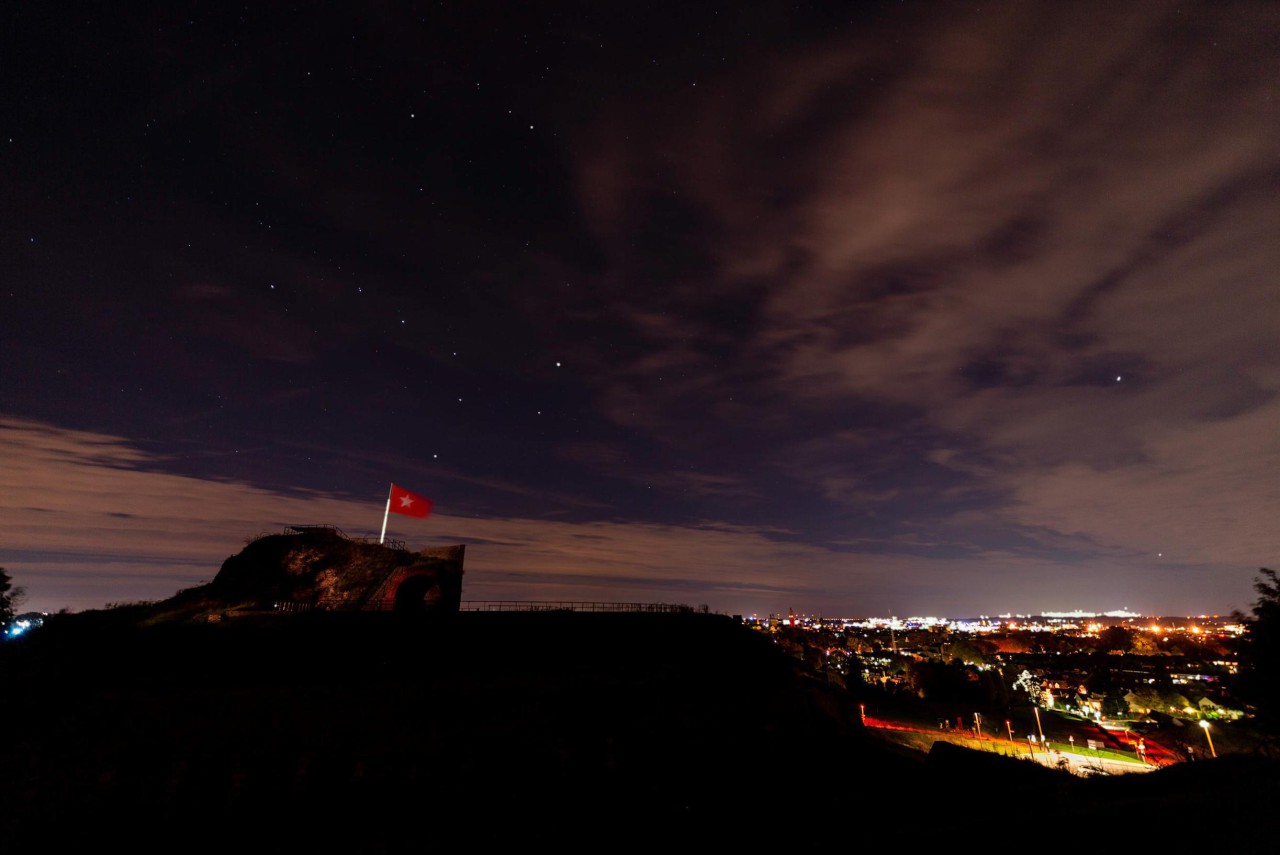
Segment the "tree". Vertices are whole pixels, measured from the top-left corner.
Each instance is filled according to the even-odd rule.
[[[1116,719],[1126,717],[1130,712],[1130,708],[1128,703],[1125,699],[1123,690],[1113,687],[1103,694],[1100,708],[1103,716],[1110,719]]]
[[[1027,693],[1030,703],[1034,704],[1038,704],[1042,698],[1043,690],[1040,679],[1034,675],[1028,670],[1024,669],[1014,682],[1010,685],[1012,689],[1021,689]]]
[[[1151,685],[1140,685],[1131,690],[1129,702],[1131,710],[1134,709],[1167,713],[1166,702],[1162,699],[1160,690]]]
[[[1011,704],[1010,686],[1004,678],[1002,672],[994,669],[988,669],[981,672],[980,681],[983,692],[983,702],[986,709],[1007,709]]]
[[[1163,652],[1155,638],[1148,633],[1139,632],[1132,634],[1130,652],[1136,655],[1147,656],[1154,656],[1159,655]]]
[[[1274,732],[1280,731],[1280,574],[1266,567],[1260,569],[1254,584],[1258,597],[1253,606],[1251,616],[1237,615],[1247,629],[1247,641],[1241,651],[1241,673],[1238,687],[1241,696],[1255,708],[1257,722],[1260,728]]]
[[[946,649],[949,657],[964,664],[987,665],[990,656],[994,651],[994,646],[982,640],[959,637],[949,642]]]
[[[4,568],[0,566],[0,630],[6,629],[13,620],[16,608],[24,596],[24,590],[20,587],[14,587],[10,576]]]
[[[908,670],[908,681],[917,696],[932,703],[959,704],[974,706],[981,703],[982,695],[978,671],[955,661],[945,663],[934,660],[911,661]]]
[[[1159,696],[1164,709],[1162,711],[1184,719],[1187,715],[1186,710],[1190,703],[1189,699],[1183,694],[1171,688],[1160,689]]]
[[[1124,626],[1113,625],[1101,631],[1098,636],[1096,648],[1100,653],[1108,653],[1112,651],[1129,652],[1133,642],[1133,633]]]

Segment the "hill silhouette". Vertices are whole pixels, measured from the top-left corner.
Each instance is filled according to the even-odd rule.
[[[6,727],[0,800],[8,809],[0,843],[73,838],[246,848],[305,845],[328,851],[393,852],[406,840],[592,846],[856,841],[876,830],[904,843],[999,843],[1042,826],[1089,837],[1140,832],[1142,840],[1255,847],[1275,840],[1276,766],[1259,758],[1222,758],[1138,776],[1088,781],[1018,761],[938,745],[928,756],[899,753],[861,731],[854,695],[812,674],[767,637],[725,616],[704,614],[460,613],[446,619],[382,613],[306,613],[202,624],[178,622],[144,625],[106,613],[54,617],[43,629],[0,648],[8,689],[0,705]]]
[[[1143,839],[1254,847],[1276,839],[1269,801],[1280,793],[1273,763],[1239,757],[1109,781],[1086,781],[1036,765],[938,743],[927,756],[889,746],[861,729],[856,696],[764,635],[727,616],[695,613],[459,612],[462,547],[415,552],[354,540],[326,527],[302,527],[256,538],[225,562],[213,581],[160,602],[50,618],[40,630],[0,647],[0,665],[10,687],[0,704],[11,738],[0,753],[5,772],[0,797],[11,820],[0,824],[0,844],[42,840],[54,829],[61,845],[119,840],[133,847],[265,848],[306,846],[324,851],[390,852],[415,839],[509,845],[717,845],[736,837],[763,845],[844,841],[872,828],[918,844],[1000,840],[1023,822],[1102,829],[1141,817]],[[408,577],[445,585],[444,608],[426,609],[424,584],[407,601],[393,592]]]

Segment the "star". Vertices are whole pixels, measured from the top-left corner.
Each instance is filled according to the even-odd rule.
[[[401,508],[406,508],[411,507],[414,501],[412,497],[406,496],[400,496],[400,502]]]

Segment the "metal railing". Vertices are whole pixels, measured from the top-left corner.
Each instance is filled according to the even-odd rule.
[[[407,551],[405,541],[396,539],[387,539],[380,544],[377,540],[371,537],[365,537],[350,537],[348,539],[354,542],[369,544],[377,544],[392,549]]]
[[[335,525],[329,524],[303,524],[301,525],[289,525],[285,527],[283,534],[303,534],[318,531],[322,531],[337,534],[345,539],[349,539],[343,530]]]
[[[586,612],[609,613],[710,613],[707,606],[693,607],[683,604],[616,602],[563,601],[461,601],[459,611],[486,612]],[[287,612],[301,612],[339,608],[344,610],[389,611],[394,610],[394,604],[380,602],[374,606],[374,597],[359,605],[332,600],[304,603],[289,601],[277,601],[272,604],[273,610]]]
[[[460,611],[529,612],[551,611],[592,612],[705,613],[709,610],[704,606],[697,608],[682,604],[615,602],[554,601],[537,601],[484,600],[480,601],[461,601]]]
[[[295,536],[318,531],[322,531],[335,534],[342,538],[352,542],[368,544],[375,544],[379,542],[368,536],[349,536],[339,527],[329,524],[310,524],[306,525],[286,525],[282,531],[263,531],[246,536],[244,543],[248,545],[263,538],[280,535],[289,536]],[[407,551],[406,541],[395,539],[387,539],[381,545],[395,550]]]

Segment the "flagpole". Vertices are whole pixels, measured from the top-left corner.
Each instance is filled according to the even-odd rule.
[[[384,513],[384,520],[382,526],[379,543],[383,544],[384,542],[392,494],[393,484],[389,489],[388,496]]]

